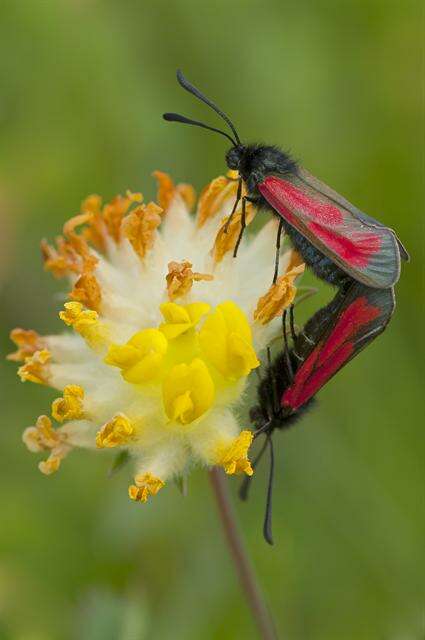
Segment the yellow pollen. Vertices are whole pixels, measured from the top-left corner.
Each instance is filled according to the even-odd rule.
[[[163,382],[162,388],[164,409],[169,419],[182,425],[188,425],[205,413],[213,404],[215,393],[214,384],[207,367],[203,360],[196,358],[189,364],[183,363],[172,367]]]
[[[98,322],[98,314],[94,311],[84,310],[82,303],[78,302],[68,302],[64,304],[65,310],[60,312],[59,315],[60,319],[68,326],[73,326],[79,334],[86,327],[91,326]]]
[[[60,441],[59,434],[53,429],[51,420],[47,415],[42,415],[37,418],[35,426],[28,427],[24,432],[22,438],[29,451],[34,452],[39,452],[47,449],[51,449],[58,445]]]
[[[216,237],[213,249],[213,257],[216,263],[220,263],[226,254],[234,250],[241,231],[241,221],[242,215],[241,211],[236,212],[228,225],[228,221],[230,216],[226,216],[222,221],[222,223]],[[253,219],[255,214],[255,210],[249,202],[246,208],[246,224],[248,225]]]
[[[60,235],[57,239],[55,248],[43,240],[41,243],[41,248],[44,265],[45,270],[52,272],[55,277],[62,277],[71,273],[78,274],[91,271],[97,263],[97,258],[91,255],[85,239],[72,232],[71,237],[66,239]]]
[[[152,202],[147,205],[141,205],[136,208],[123,220],[122,227],[122,231],[124,235],[130,242],[133,248],[142,259],[153,246],[154,244],[156,230],[161,222],[161,214],[163,209]]]
[[[98,261],[94,255],[90,253],[90,248],[84,235],[77,234],[76,229],[82,225],[91,224],[94,215],[90,213],[81,213],[65,222],[63,229],[64,238],[58,238],[57,243],[59,251],[62,255],[69,256],[71,260],[70,265],[70,269],[81,273],[87,273],[92,272]]]
[[[282,311],[291,305],[295,298],[296,292],[295,279],[304,272],[305,265],[300,258],[297,265],[295,256],[291,262],[287,271],[277,279],[276,283],[271,286],[267,293],[258,300],[257,306],[254,312],[254,320],[264,325],[271,321],[274,318],[281,315]]]
[[[196,201],[196,193],[192,185],[183,183],[177,185],[176,190],[183,200],[189,212],[193,209]]]
[[[168,174],[160,171],[155,171],[152,175],[156,178],[158,186],[157,200],[161,208],[166,212],[176,195],[180,196],[189,211],[193,208],[196,200],[196,194],[192,185],[183,183],[176,186]]]
[[[253,475],[253,470],[250,462],[247,456],[248,450],[251,445],[253,438],[253,433],[248,430],[243,430],[238,437],[234,439],[230,446],[220,447],[217,454],[217,464],[223,467],[226,473],[230,475],[236,474],[242,472],[249,476]]]
[[[58,471],[62,458],[59,456],[51,454],[46,461],[41,461],[38,465],[39,471],[45,475],[50,475]]]
[[[158,492],[165,484],[161,479],[148,472],[135,476],[135,485],[130,485],[128,491],[130,499],[139,502],[146,502],[149,496],[155,496]]]
[[[200,196],[198,205],[197,218],[198,227],[202,227],[208,219],[212,218],[223,206],[225,201],[227,200],[231,201],[231,199],[236,197],[237,187],[237,183],[229,180],[223,176],[219,176],[213,180],[205,187]]]
[[[133,191],[127,189],[126,192],[126,196],[131,202],[140,203],[143,201],[143,194],[140,192],[131,192]]]
[[[64,388],[63,397],[57,399],[53,401],[51,408],[52,417],[59,422],[63,422],[66,420],[77,420],[82,418],[84,414],[83,409],[84,390],[79,385],[69,385]]]
[[[107,329],[103,323],[99,322],[97,312],[92,310],[85,310],[80,302],[68,302],[64,304],[64,310],[59,313],[60,318],[66,325],[74,327],[72,328],[83,337],[91,347],[96,347],[101,345],[108,340],[108,333]]]
[[[118,244],[121,238],[121,224],[124,217],[134,200],[133,198],[125,197],[118,195],[113,198],[111,202],[107,204],[103,207],[102,215],[109,234]]]
[[[32,330],[26,330],[19,328],[14,328],[10,334],[10,338],[18,348],[15,352],[7,355],[7,360],[18,361],[23,361],[28,357],[32,356],[37,351],[44,349],[44,340],[38,333]]]
[[[85,214],[86,213],[95,214],[100,212],[102,203],[102,197],[96,194],[91,194],[82,202],[80,207],[81,213]]]
[[[108,422],[102,426],[96,436],[96,446],[99,448],[110,448],[123,445],[129,442],[134,434],[135,429],[130,420],[123,414],[117,414]]]
[[[110,346],[105,361],[106,364],[117,367],[121,369],[123,378],[128,382],[135,384],[147,382],[156,377],[168,348],[168,343],[166,338],[162,332],[157,329],[146,329],[136,333],[125,345],[118,345],[114,344]]]
[[[187,294],[192,288],[194,281],[209,281],[213,280],[213,276],[208,274],[204,274],[192,271],[192,264],[186,260],[182,262],[172,262],[168,263],[168,273],[166,277],[168,295],[170,300],[172,301]]]
[[[197,302],[185,305],[180,305],[173,302],[160,304],[160,309],[165,321],[160,325],[160,329],[168,340],[176,338],[186,332],[190,329],[195,327],[203,316],[209,312],[210,306],[205,303]]]
[[[251,370],[259,366],[260,364],[252,344],[252,333],[245,315],[239,307],[229,300],[217,306],[215,312],[209,315],[199,333],[199,340],[202,352],[206,359],[213,364],[224,377],[232,380],[236,380],[249,374]]]
[[[82,274],[75,284],[73,289],[68,296],[73,300],[74,300],[83,304],[90,309],[97,311],[99,311],[101,302],[101,288],[95,276],[89,273]]]
[[[175,192],[175,186],[172,180],[168,174],[160,171],[154,171],[152,175],[156,178],[158,185],[157,200],[161,208],[166,211],[170,204],[174,196]]]
[[[72,447],[67,441],[67,435],[59,429],[54,431],[51,420],[48,416],[42,415],[37,420],[35,426],[29,427],[24,431],[22,438],[29,451],[33,452],[50,451],[50,455],[46,460],[39,463],[38,467],[41,472],[46,475],[50,475],[58,470],[62,459],[66,457]]]
[[[25,364],[18,369],[18,374],[22,381],[30,381],[39,384],[48,384],[49,374],[48,363],[51,358],[50,352],[46,349],[42,349],[41,351],[36,351],[32,356],[25,358]]]

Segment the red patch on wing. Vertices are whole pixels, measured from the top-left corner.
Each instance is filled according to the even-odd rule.
[[[275,210],[290,224],[300,230],[305,226],[335,254],[352,267],[363,268],[367,266],[371,256],[377,253],[381,248],[382,241],[380,235],[368,231],[363,232],[355,229],[350,230],[349,224],[344,218],[343,212],[336,206],[327,202],[315,200],[289,182],[275,176],[269,176],[257,186],[260,191]],[[293,211],[298,212],[304,216],[305,220],[300,220]],[[338,227],[342,228],[339,232]]]
[[[268,176],[259,186],[260,192],[262,185],[265,185],[268,191],[268,195],[276,199],[276,203],[282,206],[289,207],[300,211],[304,213],[309,217],[314,219],[319,224],[324,224],[334,226],[343,223],[343,215],[339,208],[327,202],[316,201],[290,183],[280,178],[273,176]]]
[[[354,267],[363,268],[367,266],[371,256],[378,252],[381,247],[381,239],[378,235],[368,232],[357,232],[352,234],[351,237],[343,236],[316,223],[312,222],[307,224],[312,232],[326,244],[332,251],[343,259],[347,263]]]
[[[296,410],[311,398],[349,358],[355,349],[355,337],[359,330],[377,318],[381,312],[380,308],[369,304],[366,297],[362,296],[353,301],[343,312],[332,332],[324,344],[319,343],[298,370],[294,378],[293,384],[283,393],[281,404]]]
[[[276,185],[275,183],[271,183],[272,177],[268,177],[263,182],[258,185],[258,189],[275,210],[290,224],[296,228],[298,227],[296,216],[291,213],[284,205],[282,201],[284,197],[283,190],[274,187],[278,187],[280,182],[287,184],[283,181],[275,179]]]
[[[294,387],[289,388],[284,394],[282,404],[289,406],[294,410],[298,409],[301,406],[317,393],[317,392],[347,360],[354,351],[354,343],[350,342],[342,346],[333,354],[332,358],[320,365],[301,387],[296,382]]]

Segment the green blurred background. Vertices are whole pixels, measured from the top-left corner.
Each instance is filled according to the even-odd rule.
[[[423,638],[423,420],[421,251],[424,231],[422,4],[408,0],[244,1],[28,0],[2,0],[0,10],[0,216],[1,354],[11,350],[7,332],[16,325],[53,333],[61,328],[56,314],[62,285],[41,270],[39,238],[53,237],[87,194],[97,192],[109,197],[128,188],[155,195],[151,172],[157,167],[199,187],[224,170],[225,143],[219,136],[162,122],[161,112],[172,109],[216,124],[213,114],[179,89],[173,76],[178,65],[230,114],[244,138],[274,142],[292,150],[306,167],[365,210],[396,229],[412,255],[397,288],[398,309],[387,332],[334,379],[320,395],[320,405],[295,430],[276,436],[278,467],[274,511],[275,547],[266,547],[261,535],[266,468],[260,470],[249,504],[236,504],[247,542],[283,638],[290,640],[403,640]],[[58,475],[48,479],[37,472],[36,459],[24,450],[20,434],[44,409],[55,393],[39,386],[19,383],[13,363],[2,362],[0,582],[0,640],[172,640],[257,638],[238,586],[215,514],[204,471],[191,476],[188,498],[172,487],[141,508],[126,499],[127,471],[108,481],[109,457],[82,452],[71,456]],[[303,311],[307,314],[330,294],[324,291]]]

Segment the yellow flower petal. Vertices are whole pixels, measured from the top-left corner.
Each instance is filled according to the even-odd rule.
[[[253,475],[253,470],[250,462],[247,456],[247,453],[253,439],[253,433],[248,430],[243,430],[233,441],[229,446],[218,448],[217,463],[218,465],[222,466],[227,474],[231,475],[242,472],[249,476]]]
[[[130,485],[128,492],[130,499],[139,502],[145,503],[151,495],[155,496],[165,484],[161,479],[148,472],[147,473],[139,475],[135,477],[135,485]]]
[[[42,349],[41,351],[36,351],[32,356],[25,358],[25,364],[20,367],[17,372],[22,381],[30,381],[39,384],[47,384],[49,380],[49,362],[51,358],[50,352],[46,349]]]
[[[51,409],[53,418],[59,422],[67,420],[79,419],[83,417],[83,406],[84,390],[79,385],[69,385],[64,388],[63,397],[53,401]]]
[[[64,310],[59,313],[60,319],[68,326],[72,326],[76,332],[80,334],[92,348],[100,347],[108,340],[108,331],[104,324],[99,321],[99,317],[97,311],[84,309],[83,305],[77,301],[64,303]]]
[[[182,305],[172,302],[160,304],[160,309],[165,321],[160,326],[160,330],[165,335],[168,340],[172,340],[176,338],[197,325],[202,316],[209,312],[210,308],[208,304],[198,302],[186,305]]]
[[[167,350],[168,344],[166,337],[157,329],[146,329],[135,334],[125,345],[110,345],[104,363],[121,368],[123,378],[127,381],[134,384],[138,384],[152,380],[158,373]]]
[[[135,430],[131,421],[123,414],[118,414],[105,424],[104,424],[96,436],[96,446],[99,448],[110,448],[128,443],[131,439]]]
[[[45,415],[41,415],[37,419],[35,426],[28,427],[23,433],[22,440],[30,452],[38,452],[56,447],[60,442],[60,437],[57,431],[53,429],[52,423],[49,417]]]
[[[140,358],[140,353],[138,349],[132,345],[126,344],[122,345],[112,344],[109,348],[106,356],[104,362],[109,365],[117,367],[122,369],[126,369],[136,364]]]
[[[14,328],[10,334],[10,338],[18,348],[15,352],[7,355],[7,359],[18,362],[23,361],[28,357],[31,357],[36,351],[40,351],[45,347],[45,343],[43,337],[33,330],[26,330],[19,328]]]
[[[62,459],[60,456],[52,455],[46,460],[42,461],[38,464],[39,471],[45,475],[50,475],[58,471]]]
[[[183,425],[189,424],[202,415],[209,409],[213,402],[215,393],[214,385],[207,367],[201,359],[195,359],[188,365],[183,363],[173,367],[164,380],[162,389],[163,393],[163,400],[165,411],[170,420],[177,422]]]
[[[256,356],[252,343],[252,336],[250,327],[244,314],[238,306],[229,301],[217,306],[216,311],[207,318],[199,334],[201,349],[204,355],[224,377],[236,380],[246,375],[260,364]]]

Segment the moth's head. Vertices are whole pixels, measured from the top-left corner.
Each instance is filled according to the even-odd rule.
[[[226,162],[229,169],[234,170],[239,170],[246,151],[246,147],[242,143],[232,147],[227,151],[226,156]]]

